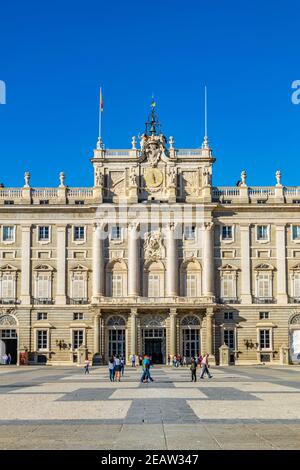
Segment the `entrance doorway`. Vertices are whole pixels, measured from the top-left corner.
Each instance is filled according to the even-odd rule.
[[[152,357],[152,364],[161,364],[165,363],[165,353],[166,343],[165,339],[166,337],[165,332],[165,328],[145,328],[143,331],[143,353],[148,355]]]
[[[4,364],[3,356],[6,355],[10,354],[11,356],[11,364],[17,364],[17,335],[16,330],[10,329],[2,329],[4,330],[0,330],[0,363]]]

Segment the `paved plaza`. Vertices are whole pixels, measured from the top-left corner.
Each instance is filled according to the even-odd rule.
[[[170,449],[300,449],[300,367],[268,367],[262,366],[244,367],[212,368],[213,378],[190,383],[190,370],[184,367],[176,368],[157,366],[152,369],[154,383],[144,384],[139,383],[141,370],[127,367],[122,383],[109,383],[107,367],[92,368],[89,375],[85,375],[81,369],[60,367],[9,367],[1,366],[0,371],[0,449]]]

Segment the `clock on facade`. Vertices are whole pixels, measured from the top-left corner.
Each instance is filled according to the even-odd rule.
[[[163,180],[163,175],[161,171],[159,169],[155,168],[150,168],[146,170],[144,175],[147,187],[152,188],[156,188],[160,186],[162,184]]]

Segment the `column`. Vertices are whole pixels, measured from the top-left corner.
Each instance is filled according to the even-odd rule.
[[[166,267],[166,296],[173,297],[178,295],[178,254],[177,250],[176,229],[175,225],[169,225],[167,232],[167,238],[166,242],[167,246]]]
[[[203,294],[207,296],[214,296],[214,239],[213,222],[205,222],[204,225],[203,251]]]
[[[100,224],[94,224],[93,241],[93,288],[92,301],[95,302],[100,297],[105,296],[105,287],[104,264],[104,249],[103,245],[104,235],[104,226]]]
[[[56,300],[56,304],[66,304],[66,226],[57,226],[57,277]]]
[[[214,315],[213,308],[207,308],[206,311],[206,351],[209,355],[210,363],[214,363],[215,359],[214,357],[213,338],[213,325]]]
[[[138,314],[137,309],[133,308],[132,307],[130,315],[131,321],[131,337],[130,348],[130,352],[129,356],[132,354],[137,354],[136,347],[136,340],[137,334],[136,336],[137,323],[136,318]]]
[[[23,304],[31,304],[31,291],[30,287],[31,283],[31,225],[25,225],[21,227],[22,236],[21,247],[22,251],[21,268],[21,294],[20,299]]]
[[[250,254],[250,228],[249,223],[245,225],[240,225],[241,241],[241,303],[246,304],[252,303],[251,286],[251,277]]]
[[[140,275],[139,271],[139,241],[138,224],[133,223],[128,225],[128,296],[134,297],[139,296],[139,279]]]
[[[101,349],[100,344],[100,329],[101,313],[99,312],[95,314],[94,321],[94,354],[100,354]]]
[[[171,308],[170,311],[170,348],[169,353],[171,357],[172,359],[173,357],[173,356],[177,354],[176,347],[176,323],[177,311],[175,308]]]
[[[286,266],[286,228],[284,224],[276,226],[276,241],[277,263],[277,300],[279,304],[283,304],[287,303],[288,299],[287,294]]]

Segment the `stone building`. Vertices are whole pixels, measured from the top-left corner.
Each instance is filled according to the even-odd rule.
[[[91,161],[94,173],[94,187],[74,188],[66,186],[64,173],[60,173],[59,186],[52,188],[31,188],[29,172],[25,174],[25,185],[21,188],[0,188],[0,357],[9,352],[14,362],[61,364],[75,364],[87,357],[96,363],[105,362],[111,354],[123,354],[128,360],[131,354],[151,354],[154,362],[166,363],[169,355],[180,354],[188,357],[207,352],[216,363],[247,364],[265,362],[283,363],[299,361],[300,351],[300,188],[283,186],[278,171],[273,187],[249,187],[243,171],[239,184],[232,187],[215,187],[211,184],[214,159],[206,136],[200,149],[177,149],[172,136],[168,141],[162,133],[153,105],[144,133],[132,141],[130,150],[106,150],[100,138]]]

